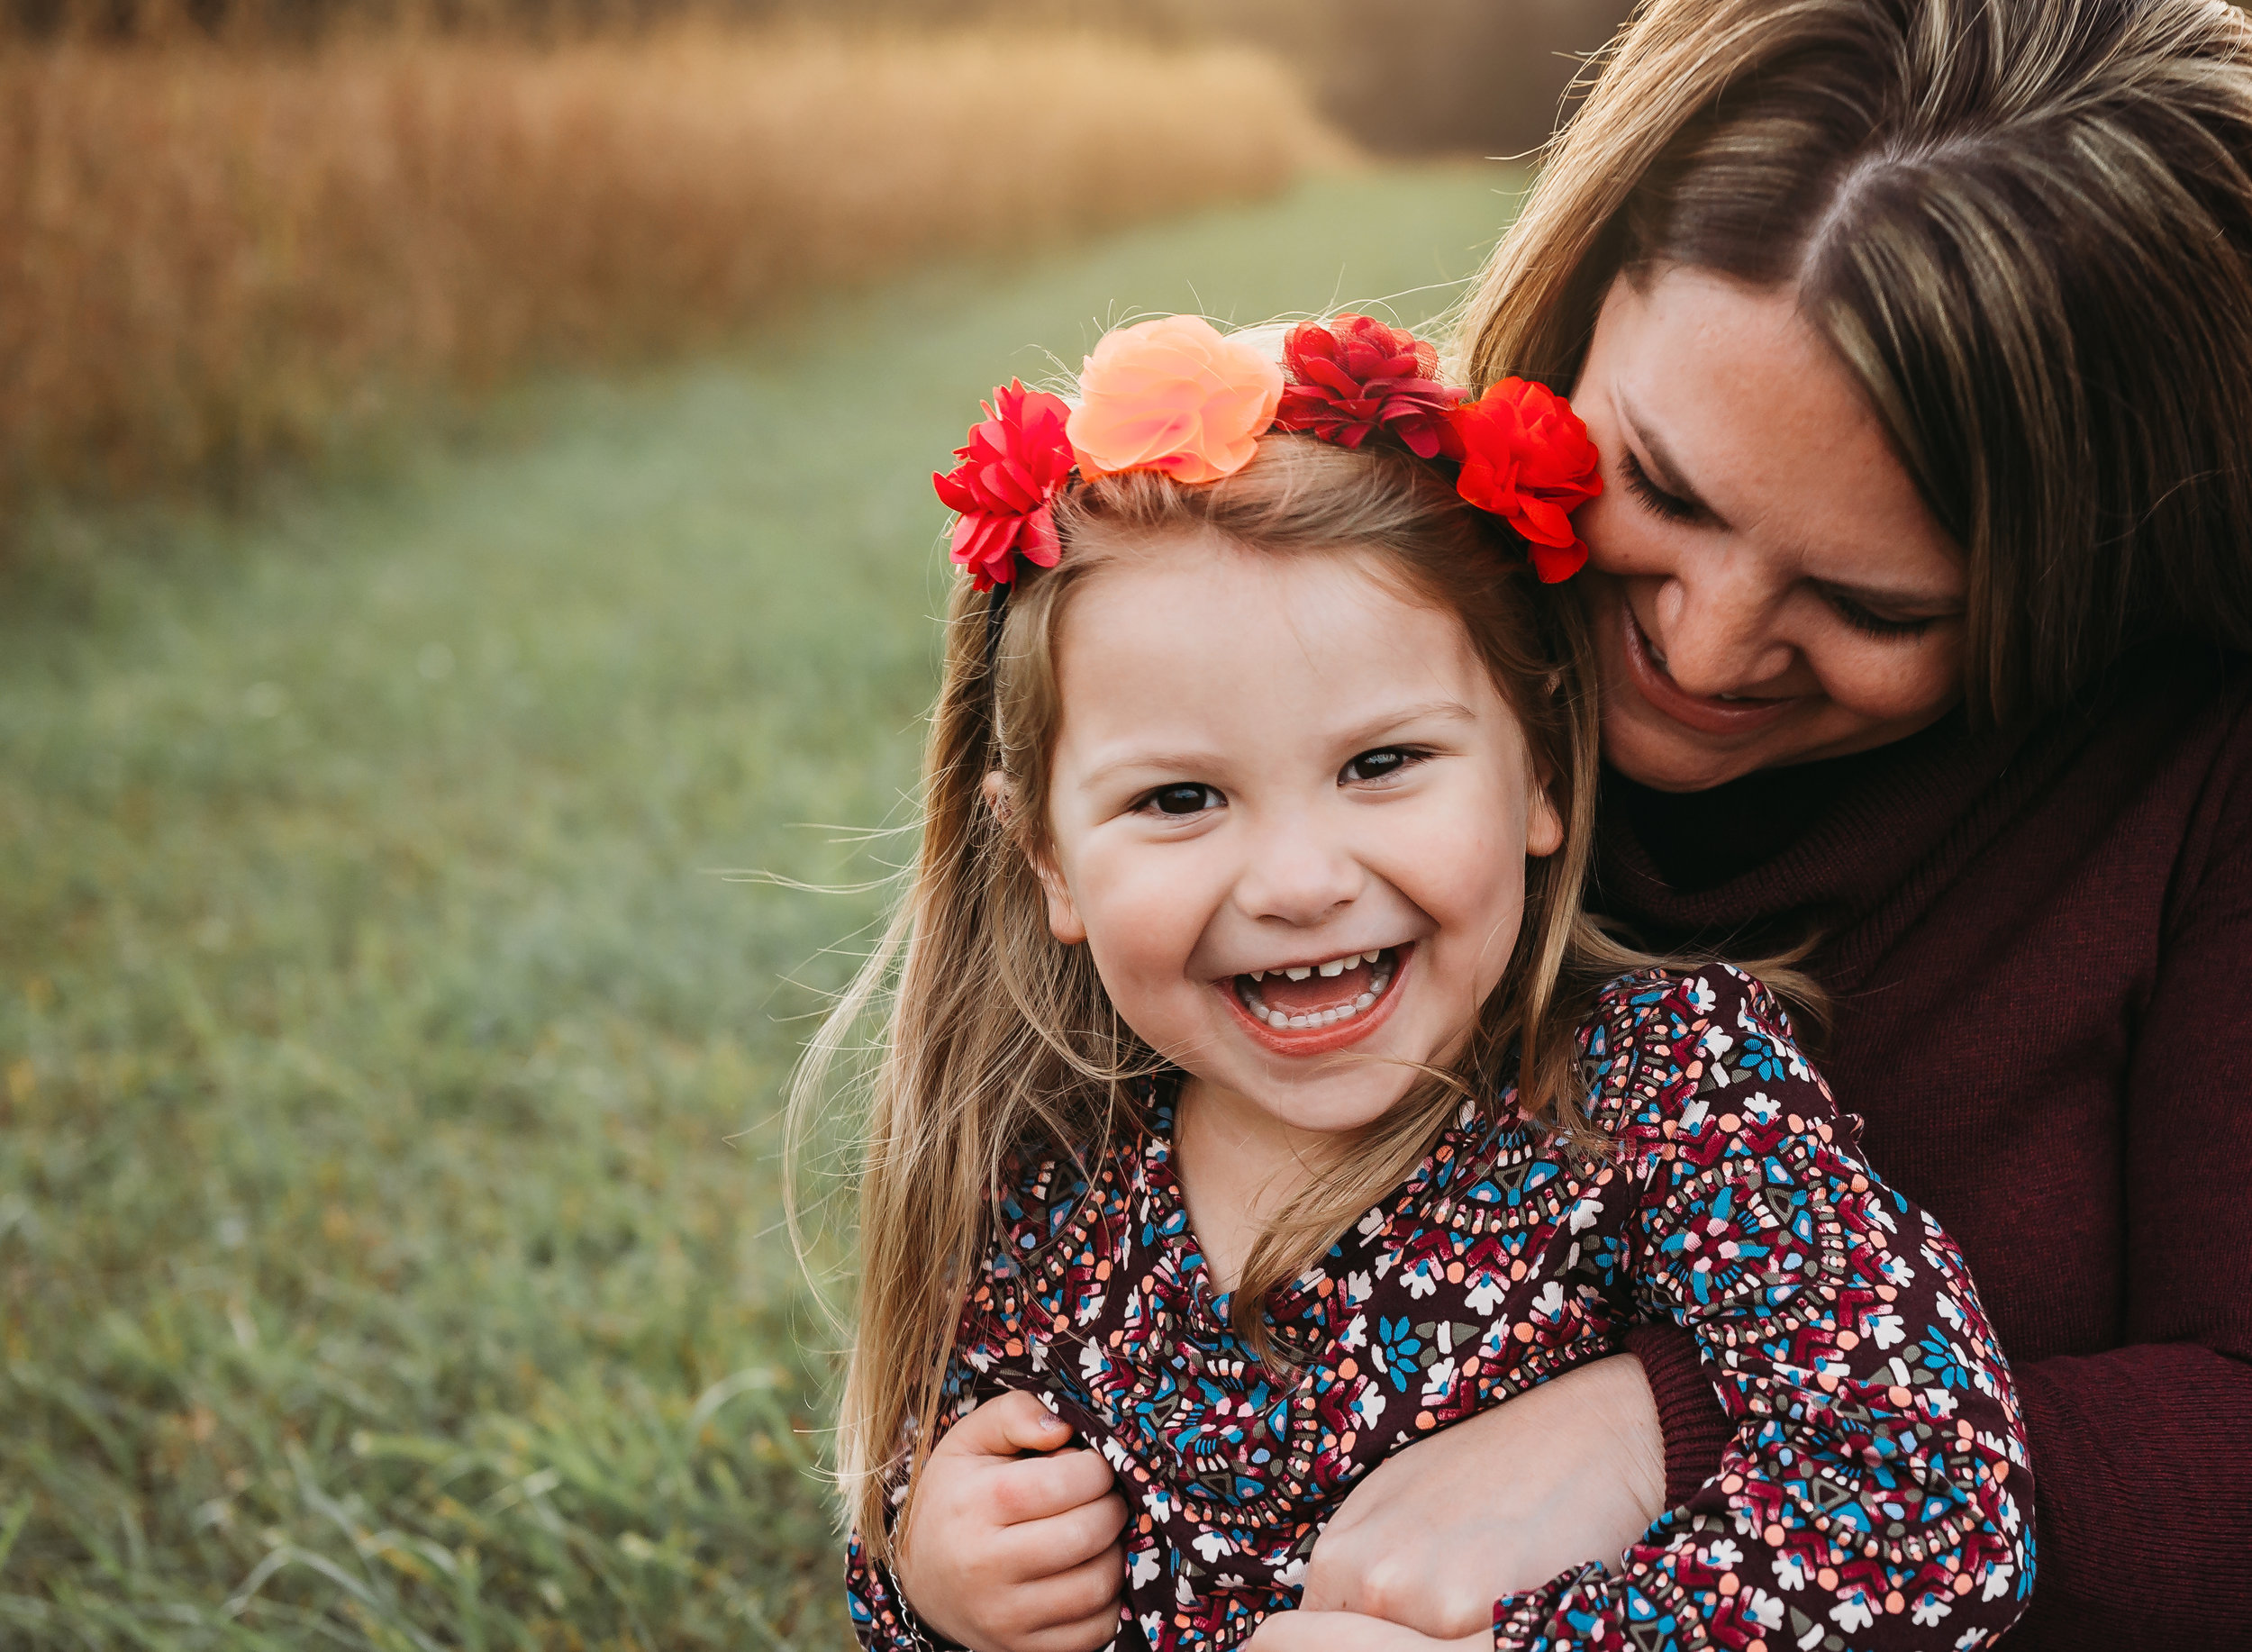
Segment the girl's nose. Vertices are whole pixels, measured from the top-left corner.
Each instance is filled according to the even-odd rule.
[[[1789,641],[1776,634],[1775,624],[1783,596],[1749,560],[1720,554],[1678,568],[1659,585],[1655,604],[1657,625],[1650,639],[1675,683],[1689,694],[1709,695],[1752,693],[1789,671],[1796,651]]]
[[[1247,845],[1247,860],[1238,882],[1235,900],[1250,918],[1303,927],[1316,925],[1359,895],[1367,874],[1344,843],[1323,833],[1318,821],[1302,818],[1276,823],[1272,829],[1253,834]]]

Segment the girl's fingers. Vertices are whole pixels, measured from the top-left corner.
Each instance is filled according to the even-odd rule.
[[[1113,1493],[1044,1520],[1007,1527],[994,1536],[994,1551],[1012,1573],[1026,1580],[1048,1580],[1073,1571],[1113,1550],[1128,1517],[1124,1501]]]
[[[1012,1389],[981,1403],[953,1424],[941,1438],[934,1452],[1007,1457],[1054,1450],[1071,1439],[1070,1428],[1045,1408],[1034,1395]]]
[[[1114,1475],[1098,1451],[1079,1448],[1043,1457],[1029,1457],[990,1466],[990,1505],[995,1523],[1005,1527],[1044,1520],[1102,1500],[1111,1490]]]
[[[1115,1630],[1120,1590],[1123,1576],[1123,1552],[1114,1545],[1063,1571],[1014,1586],[1010,1615],[1022,1626],[1019,1636],[1051,1632],[1060,1628],[1075,1628],[1100,1618],[1107,1618]]]
[[[1042,1629],[1020,1639],[1017,1652],[1097,1652],[1118,1638],[1121,1628],[1119,1610],[1114,1603],[1076,1622]]]

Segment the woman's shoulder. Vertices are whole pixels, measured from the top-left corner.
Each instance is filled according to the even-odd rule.
[[[1769,1092],[1809,1090],[1821,1112],[1835,1111],[1829,1092],[1802,1050],[1786,1006],[1762,980],[1734,965],[1718,961],[1694,967],[1654,966],[1620,976],[1601,990],[1580,1034],[1591,1121],[1611,1134],[1662,1128],[1669,1118],[1693,1110],[1699,1099],[1747,1084],[1744,1097],[1772,1101]]]

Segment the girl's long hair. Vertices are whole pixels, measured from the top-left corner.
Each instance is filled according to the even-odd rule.
[[[1219,484],[1185,487],[1148,472],[1078,484],[1058,505],[1061,564],[1023,578],[1009,606],[992,674],[986,669],[985,599],[958,585],[948,618],[944,667],[923,768],[922,838],[905,894],[882,941],[813,1041],[792,1085],[794,1140],[838,1100],[833,1079],[865,1017],[882,1011],[859,1185],[858,1329],[843,1398],[839,1459],[850,1519],[875,1556],[888,1555],[901,1492],[913,1496],[913,1441],[931,1439],[967,1292],[994,1237],[994,1200],[1012,1166],[1052,1156],[1087,1163],[1140,1128],[1140,1084],[1167,1066],[1115,1013],[1085,950],[1053,939],[1035,867],[1046,858],[1049,767],[1059,716],[1055,642],[1072,592],[1110,561],[1163,535],[1207,534],[1251,555],[1369,557],[1412,597],[1456,614],[1522,730],[1532,765],[1566,827],[1560,851],[1528,864],[1525,912],[1514,953],[1462,1055],[1446,1071],[1425,1071],[1386,1116],[1346,1140],[1257,1241],[1234,1294],[1237,1328],[1256,1349],[1271,1350],[1265,1304],[1414,1166],[1467,1099],[1492,1109],[1514,1080],[1524,1115],[1569,1141],[1596,1146],[1582,1109],[1576,1029],[1600,985],[1646,959],[1606,937],[1581,912],[1593,839],[1598,754],[1590,644],[1575,596],[1536,582],[1521,549],[1430,465],[1383,445],[1352,451],[1303,436],[1268,435],[1252,464]],[[1006,776],[1007,808],[988,803],[986,778]]]

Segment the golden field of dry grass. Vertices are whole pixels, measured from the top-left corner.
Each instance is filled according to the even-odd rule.
[[[1012,248],[1220,201],[1267,195],[1343,149],[1280,67],[1242,50],[1169,51],[1076,37],[840,37],[704,28],[552,46],[441,39],[345,40],[298,53],[180,44],[122,49],[0,47],[0,504],[50,486],[126,493],[232,479],[273,456],[314,450],[375,419],[402,393],[478,386],[535,362],[630,359],[719,336],[791,293],[878,276],[931,254]]]

